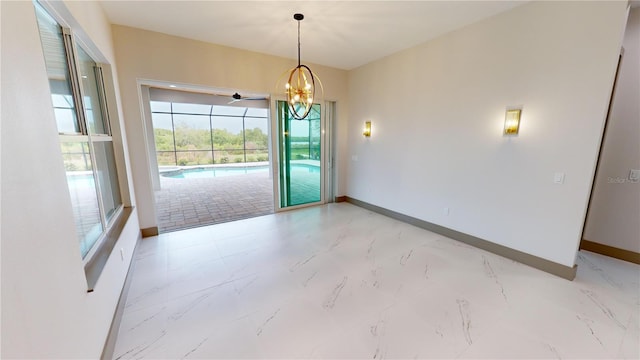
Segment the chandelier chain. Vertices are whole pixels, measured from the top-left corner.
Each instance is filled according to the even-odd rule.
[[[300,40],[300,20],[296,21],[298,22],[298,66],[302,65],[301,64],[301,52],[300,47],[301,49]]]

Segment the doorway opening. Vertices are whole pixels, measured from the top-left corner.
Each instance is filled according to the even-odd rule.
[[[635,263],[640,265],[640,228],[637,223],[640,216],[640,144],[637,137],[640,132],[640,108],[637,103],[640,96],[640,87],[637,82],[640,71],[640,7],[632,7],[630,10],[613,85],[590,197],[580,245],[580,249]]]
[[[268,98],[262,97],[241,98],[156,88],[149,88],[149,111],[152,127],[154,152],[157,171],[154,184],[158,227],[160,233],[214,224],[270,214],[274,212],[273,183],[271,172],[269,137],[270,121]]]

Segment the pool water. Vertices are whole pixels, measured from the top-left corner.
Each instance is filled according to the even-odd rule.
[[[197,168],[187,169],[181,169],[161,174],[162,176],[170,178],[188,178],[192,179],[199,178],[206,178],[228,176],[238,175],[251,173],[266,172],[268,171],[268,166],[259,166],[255,167],[226,167],[228,168],[220,167]]]
[[[200,168],[182,169],[161,173],[162,176],[170,178],[183,178],[190,179],[219,177],[240,175],[254,173],[265,173],[269,171],[269,166],[265,165],[266,166],[241,167],[212,167]],[[292,171],[310,173],[320,173],[319,167],[305,164],[292,164]]]
[[[67,181],[69,185],[75,188],[95,188],[95,182],[93,174],[89,174],[73,172],[67,172]]]

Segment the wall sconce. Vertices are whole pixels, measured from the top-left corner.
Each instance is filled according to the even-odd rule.
[[[363,135],[366,137],[370,137],[371,135],[371,123],[372,122],[369,121],[365,122],[365,126],[363,131]]]
[[[519,129],[521,114],[522,109],[507,109],[505,114],[504,131],[503,135],[518,135]]]

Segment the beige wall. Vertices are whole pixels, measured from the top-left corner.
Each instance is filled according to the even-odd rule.
[[[589,213],[584,239],[610,246],[640,253],[640,183],[628,181],[630,169],[640,169],[640,8],[634,8],[630,13],[623,42],[625,52],[620,66],[619,75],[602,150],[601,158]]]
[[[60,148],[43,54],[33,5],[31,1],[10,2],[2,1],[1,6],[2,131],[1,136],[1,234],[2,338],[1,357],[38,359],[53,358],[99,358],[107,335],[139,231],[139,225],[135,214],[130,218],[116,246],[125,250],[125,259],[121,261],[119,251],[108,260],[93,293],[88,293]],[[58,2],[51,5],[78,34],[79,38],[101,61],[114,62],[110,27],[99,5],[93,2],[73,3],[68,9],[64,3]]]
[[[123,26],[113,25],[113,33],[127,134],[129,138],[130,151],[139,217],[142,229],[157,226],[148,151],[146,145],[147,133],[142,119],[138,80],[150,80],[175,83],[207,88],[221,88],[258,93],[272,94],[278,91],[275,87],[279,77],[288,69],[295,65],[296,61],[148,31]],[[347,92],[347,77],[345,71],[309,64],[322,80],[325,91],[325,100],[337,101],[337,154],[345,153],[346,146]],[[338,183],[336,195],[344,194],[346,172],[344,161],[336,160]]]
[[[358,68],[349,73],[349,158],[347,190],[348,196],[465,233],[567,266],[573,266],[582,231],[588,198],[626,15],[626,2],[540,2],[526,4],[421,45]],[[507,106],[523,106],[523,116],[519,136],[506,138],[501,134]],[[372,121],[373,133],[370,139],[363,138],[361,130],[365,120]],[[565,173],[564,185],[554,184],[555,172]]]

